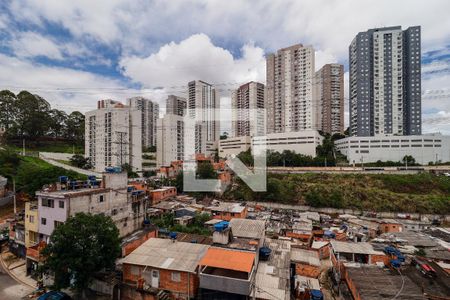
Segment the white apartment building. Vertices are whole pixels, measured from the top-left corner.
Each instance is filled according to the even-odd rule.
[[[270,54],[267,56],[266,75],[266,101],[265,106],[267,114],[267,133],[293,132],[298,131],[315,129],[315,107],[313,104],[313,82],[315,74],[315,50],[310,46],[305,46],[298,44],[278,50],[276,54]]]
[[[426,135],[396,136],[392,135],[382,135],[361,137],[353,136],[335,141],[336,149],[347,157],[348,161],[352,164],[370,163],[378,161],[392,161],[397,162],[402,160],[406,155],[413,156],[416,162],[425,166],[430,162],[445,162],[450,161],[450,136],[446,136],[439,134],[428,134]]]
[[[232,117],[232,137],[249,136],[261,136],[265,134],[265,122],[264,99],[265,86],[261,83],[255,82],[252,81],[240,86],[237,90],[232,91],[231,97]]]
[[[184,160],[184,117],[177,115],[171,114],[167,114],[162,118],[158,119],[157,124],[157,146],[156,163],[157,167],[165,166],[169,166],[172,161],[180,160]]]
[[[98,102],[98,109],[85,113],[85,156],[90,159],[95,171],[99,172],[103,172],[106,167],[112,167],[121,166],[127,162],[135,171],[142,171],[142,116],[141,112],[114,100],[102,100]]]
[[[172,114],[182,116],[184,116],[186,112],[187,108],[187,101],[185,98],[173,95],[169,95],[166,101],[166,114]]]
[[[294,151],[295,153],[316,157],[316,147],[322,144],[323,137],[315,130],[303,130],[303,131],[276,133],[267,134],[266,136],[252,138],[252,150],[257,146],[265,146],[267,150],[271,151],[282,152],[286,150]]]
[[[128,99],[127,102],[128,106],[132,109],[135,109],[141,112],[142,143],[143,147],[147,147],[156,146],[156,123],[159,116],[159,104],[148,99],[143,97],[134,97]]]
[[[196,122],[195,135],[196,142],[195,149],[196,153],[206,153],[206,141],[217,141],[220,137],[220,117],[217,112],[220,108],[220,100],[216,89],[210,84],[200,80],[188,82],[188,113],[190,118],[195,118]]]
[[[251,146],[251,137],[249,136],[237,136],[239,137],[234,137],[225,139],[223,140],[219,140],[218,145],[219,153],[218,153],[221,158],[229,157],[233,155],[238,155],[239,153],[247,151]]]
[[[127,191],[128,180],[126,172],[120,173],[103,173],[100,185],[84,187],[84,183],[80,183],[80,186],[72,186],[70,182],[62,184],[58,183],[55,188],[35,192],[38,199],[38,227],[40,238],[38,239],[48,242],[49,238],[56,227],[65,222],[70,217],[78,213],[103,214],[110,216],[117,227],[122,238],[140,228],[145,216],[144,197],[137,198]]]

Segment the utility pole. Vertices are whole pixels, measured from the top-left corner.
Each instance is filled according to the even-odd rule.
[[[13,199],[14,211],[14,215],[18,214],[17,213],[16,197],[16,193],[15,182],[14,176],[12,179],[13,183]]]
[[[115,143],[119,145],[119,152],[115,155],[119,155],[120,167],[124,164],[124,157],[127,153],[125,145],[129,144],[127,139],[126,132],[122,132],[116,131],[117,140]]]
[[[22,155],[25,156],[26,155],[25,148],[25,139],[23,139],[23,144]]]

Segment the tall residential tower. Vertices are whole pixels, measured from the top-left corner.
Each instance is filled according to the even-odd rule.
[[[314,129],[315,119],[315,108],[313,105],[313,81],[315,73],[314,61],[315,57],[315,50],[310,46],[305,46],[299,44],[278,50],[276,54],[270,54],[267,56],[266,77],[267,82],[266,91],[267,133],[289,132]]]
[[[106,167],[120,167],[127,163],[136,171],[142,171],[142,115],[140,111],[113,100],[102,100],[98,102],[98,109],[85,113],[85,156],[90,159],[95,171],[99,172],[103,172]]]
[[[195,118],[196,122],[195,135],[195,153],[206,153],[206,146],[207,142],[214,142],[220,139],[220,122],[218,112],[220,108],[220,100],[216,89],[211,84],[198,80],[188,82],[188,109],[189,117]]]
[[[339,64],[325,64],[315,75],[314,88],[315,90],[314,95],[315,99],[314,103],[316,115],[315,119],[316,123],[315,125],[316,129],[331,134],[339,133],[344,134],[344,66]]]
[[[358,33],[349,47],[350,75],[350,134],[360,136],[371,136],[381,134],[408,135],[421,135],[421,47],[420,26],[411,27],[403,31],[400,26],[392,27],[378,28]]]
[[[232,123],[232,137],[247,136],[260,136],[265,134],[264,96],[264,84],[256,82],[248,82],[232,92],[231,98],[232,116],[233,114]]]
[[[143,97],[134,97],[128,99],[127,103],[130,108],[137,110],[141,112],[142,141],[143,147],[147,147],[156,146],[156,123],[159,116],[159,104]]]

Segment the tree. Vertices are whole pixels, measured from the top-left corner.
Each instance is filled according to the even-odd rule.
[[[66,123],[68,119],[68,118],[67,114],[63,111],[56,109],[52,109],[49,113],[50,119],[49,126],[50,132],[49,132],[51,136],[58,137],[62,137],[65,133],[66,127]]]
[[[51,118],[50,115],[50,104],[40,96],[32,94],[26,91],[22,91],[17,96],[17,100],[14,102],[17,110],[16,114],[15,130],[16,136],[21,138],[25,137],[35,141],[37,137],[44,136],[49,131]]]
[[[125,171],[127,172],[127,176],[130,178],[136,178],[140,176],[135,172],[133,170],[132,166],[130,164],[126,163],[124,163],[121,167],[123,171]]]
[[[0,126],[6,130],[6,134],[10,134],[9,129],[15,125],[15,118],[17,111],[15,104],[17,98],[15,94],[8,90],[0,91]]]
[[[220,134],[220,140],[224,140],[228,138],[229,135],[228,132],[223,132],[221,136]]]
[[[411,166],[416,165],[416,162],[414,157],[410,155],[405,155],[402,160],[403,163],[408,165]]]
[[[73,166],[84,169],[90,169],[92,168],[92,164],[91,163],[90,158],[86,158],[82,155],[78,154],[74,154],[70,159],[70,164]]]
[[[20,158],[17,154],[17,153],[12,150],[8,148],[7,148],[3,150],[0,149],[0,175],[2,175],[6,177],[7,178],[11,179],[15,177],[17,173],[17,169],[20,163]]]
[[[73,111],[67,118],[66,125],[66,138],[75,142],[81,145],[84,141],[85,123],[85,116],[81,113],[77,111]]]
[[[43,269],[47,273],[52,273],[54,276],[54,285],[56,289],[71,288],[75,290],[78,294],[82,294],[88,287],[92,280],[95,273],[104,270],[112,270],[115,265],[115,261],[120,255],[121,251],[120,244],[119,231],[110,217],[102,215],[95,215],[79,213],[71,217],[64,223],[56,227],[51,236],[49,244],[45,247],[42,253],[45,258]]]
[[[250,147],[249,149],[238,154],[237,157],[239,159],[247,166],[253,166],[254,164],[254,160],[251,151]]]
[[[217,178],[217,175],[214,169],[212,164],[208,161],[204,161],[204,162],[199,163],[197,167],[197,175],[199,179],[213,179]]]

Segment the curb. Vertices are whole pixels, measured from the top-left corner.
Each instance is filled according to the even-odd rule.
[[[2,267],[9,276],[19,283],[25,285],[34,289],[36,288],[36,287],[29,284],[21,280],[11,272],[4,261],[2,256],[3,252],[1,252],[0,255],[0,263]]]

